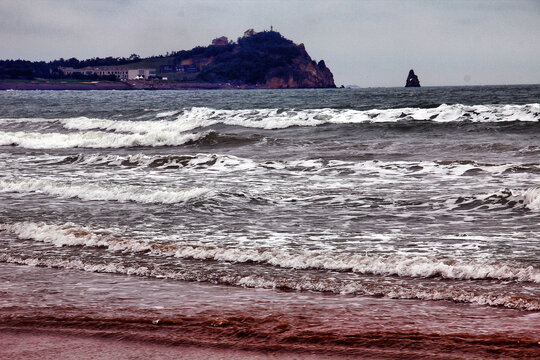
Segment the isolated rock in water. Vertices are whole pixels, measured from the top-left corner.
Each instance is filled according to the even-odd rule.
[[[420,87],[420,83],[417,76],[415,74],[413,69],[412,68],[409,72],[406,82],[406,83],[405,87]]]

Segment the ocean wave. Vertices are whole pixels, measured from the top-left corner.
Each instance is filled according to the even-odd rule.
[[[80,154],[63,157],[59,160],[54,160],[48,164],[58,165],[67,164],[76,164],[96,166],[111,166],[142,167],[168,169],[185,168],[200,168],[211,167],[218,170],[234,169],[235,170],[245,170],[255,168],[258,164],[252,160],[231,155],[207,154],[202,153],[194,155],[147,155],[139,154],[125,156],[105,154]]]
[[[540,163],[506,164],[480,163],[473,161],[388,161],[370,160],[358,162],[320,159],[322,158],[283,161],[279,160],[257,162],[252,159],[223,154],[201,153],[193,155],[145,155],[141,153],[128,156],[104,154],[85,154],[81,153],[64,157],[44,160],[38,159],[40,163],[44,162],[54,165],[70,165],[144,167],[166,169],[189,168],[201,169],[206,168],[222,171],[232,170],[289,171],[293,172],[297,171],[317,173],[342,173],[363,175],[367,173],[377,173],[381,176],[395,176],[406,175],[431,176],[435,175],[459,177],[487,174],[498,176],[527,173],[540,174]]]
[[[436,107],[412,107],[389,109],[378,109],[362,110],[329,108],[313,109],[280,109],[276,108],[224,110],[205,107],[195,107],[157,112],[152,118],[144,120],[116,120],[105,118],[96,118],[81,116],[70,118],[1,118],[0,121],[7,123],[42,122],[56,122],[61,124],[64,128],[72,130],[103,130],[115,132],[135,133],[142,134],[158,131],[171,132],[183,132],[219,124],[265,129],[281,129],[293,126],[317,126],[327,124],[381,123],[392,123],[406,120],[419,121],[446,122],[457,122],[461,121],[474,122],[540,122],[540,103],[535,103],[521,105],[483,105],[443,104]]]
[[[41,179],[2,179],[0,182],[0,192],[13,192],[25,194],[40,193],[46,194],[63,198],[78,198],[85,201],[108,201],[148,203],[160,203],[165,204],[182,203],[202,196],[210,190],[203,188],[180,189],[174,188],[167,189],[159,188],[154,189],[146,187],[123,185],[76,183],[61,182]]]
[[[128,240],[112,233],[97,233],[88,228],[73,224],[53,225],[42,223],[23,222],[19,223],[0,225],[0,229],[10,232],[21,238],[51,243],[57,246],[77,246],[104,247],[116,251],[151,252],[157,255],[173,256],[179,258],[238,263],[257,263],[292,269],[316,269],[340,271],[371,275],[423,278],[439,277],[447,279],[466,280],[502,280],[540,283],[540,270],[532,267],[521,267],[508,264],[442,259],[431,257],[407,256],[394,254],[373,256],[356,254],[335,254],[312,251],[292,251],[277,249],[247,248],[226,248],[210,246],[185,245],[171,243],[161,244],[148,241]]]
[[[60,120],[56,118],[0,118],[0,122],[3,123],[8,124],[31,123],[52,123],[57,122]]]
[[[540,210],[540,188],[530,188],[523,190],[516,190],[505,188],[494,193],[481,195],[477,195],[466,197],[461,197],[456,200],[455,203],[458,209],[472,210],[473,209],[524,209],[536,211]]]
[[[345,295],[362,295],[400,299],[412,299],[436,301],[450,301],[458,303],[468,303],[530,311],[540,311],[540,300],[533,297],[486,292],[482,294],[453,287],[439,286],[422,287],[411,284],[405,285],[392,285],[388,284],[372,285],[365,285],[360,282],[334,282],[330,283],[322,280],[303,279],[299,281],[287,281],[264,278],[259,276],[249,276],[238,279],[237,285],[254,288],[275,288],[287,290],[329,292]]]
[[[37,149],[80,148],[113,148],[147,146],[155,147],[164,146],[178,146],[193,143],[202,140],[212,132],[192,133],[184,133],[161,131],[148,132],[143,134],[120,134],[96,131],[92,132],[76,133],[48,133],[26,132],[8,132],[0,131],[0,146],[4,145],[19,146],[24,148]]]
[[[533,155],[540,154],[540,146],[536,145],[529,145],[519,150],[519,152],[524,154],[527,155]]]
[[[318,126],[326,124],[381,123],[409,120],[417,121],[448,122],[466,121],[471,122],[508,122],[512,121],[527,122],[538,122],[540,118],[540,104],[514,105],[464,105],[460,104],[448,105],[444,104],[434,108],[409,108],[360,110],[346,109],[334,109],[330,108],[297,110],[293,109],[263,109],[223,110],[204,107],[195,107],[188,109],[158,113],[153,120],[133,121],[90,118],[80,117],[59,120],[65,128],[73,130],[86,130],[99,129],[108,131],[132,133],[145,133],[153,131],[170,131],[183,132],[219,124],[265,129],[281,129],[293,126]],[[169,120],[163,119],[171,117],[178,114],[176,120]]]
[[[402,277],[417,277],[421,278],[438,277],[449,279],[474,280],[491,279],[540,282],[540,271],[536,270],[531,267],[523,268],[497,264],[466,262],[425,257],[396,255],[384,255],[374,256],[354,254],[331,254],[312,251],[305,251],[296,253],[282,250],[270,249],[250,249],[189,246],[178,247],[174,254],[176,257],[244,263],[254,262],[295,269],[319,269],[345,271],[363,274],[380,275],[394,275]]]
[[[186,281],[207,282],[224,285],[259,288],[322,292],[330,292],[343,295],[355,295],[384,297],[398,299],[413,299],[439,301],[451,301],[459,303],[470,303],[490,306],[503,307],[525,311],[540,311],[540,301],[533,297],[519,295],[488,292],[480,293],[443,284],[436,286],[425,287],[421,285],[380,283],[366,284],[356,281],[328,281],[323,279],[295,278],[290,277],[277,279],[263,274],[247,276],[229,273],[213,274],[203,272],[177,271],[164,269],[157,266],[151,267],[145,266],[127,265],[121,262],[115,262],[101,263],[97,261],[83,261],[79,259],[67,259],[17,256],[1,253],[0,261],[10,263],[33,266],[79,270],[90,272],[95,272],[130,275],[169,279]]]
[[[173,110],[171,111],[166,111],[160,112],[155,115],[156,118],[165,118],[170,117],[179,113],[181,111]]]

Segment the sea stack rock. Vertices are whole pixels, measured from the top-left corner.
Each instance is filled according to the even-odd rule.
[[[405,87],[420,87],[420,83],[418,78],[415,74],[413,69],[412,68],[409,72],[406,82],[406,83]]]

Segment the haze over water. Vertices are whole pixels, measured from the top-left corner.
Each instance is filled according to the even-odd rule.
[[[526,341],[537,340],[540,305],[539,222],[540,86],[510,86],[502,87],[447,87],[408,89],[365,89],[151,92],[6,91],[0,93],[0,301],[0,317],[14,328],[23,322],[60,327],[67,317],[75,324],[89,318],[105,323],[120,318],[148,325],[156,319],[188,318],[200,325],[183,339],[197,343],[200,334],[219,344],[242,342],[246,346],[309,346],[328,351],[351,351],[357,346],[342,339],[368,332],[436,334],[443,337],[457,334],[513,337]],[[212,333],[206,322],[223,318],[253,335],[238,338],[226,332]],[[127,337],[136,335],[134,330],[115,323],[112,327]],[[169,332],[152,336],[176,342],[182,335]],[[306,330],[331,340],[310,343]],[[500,346],[514,356],[509,342]],[[171,330],[185,326],[171,320]]]

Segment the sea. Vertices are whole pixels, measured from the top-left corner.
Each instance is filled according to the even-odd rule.
[[[540,352],[540,85],[405,88],[170,91],[0,91],[0,331],[50,332],[67,336],[109,336],[130,341],[280,351],[312,352],[346,356],[404,358],[457,356],[535,358]]]

